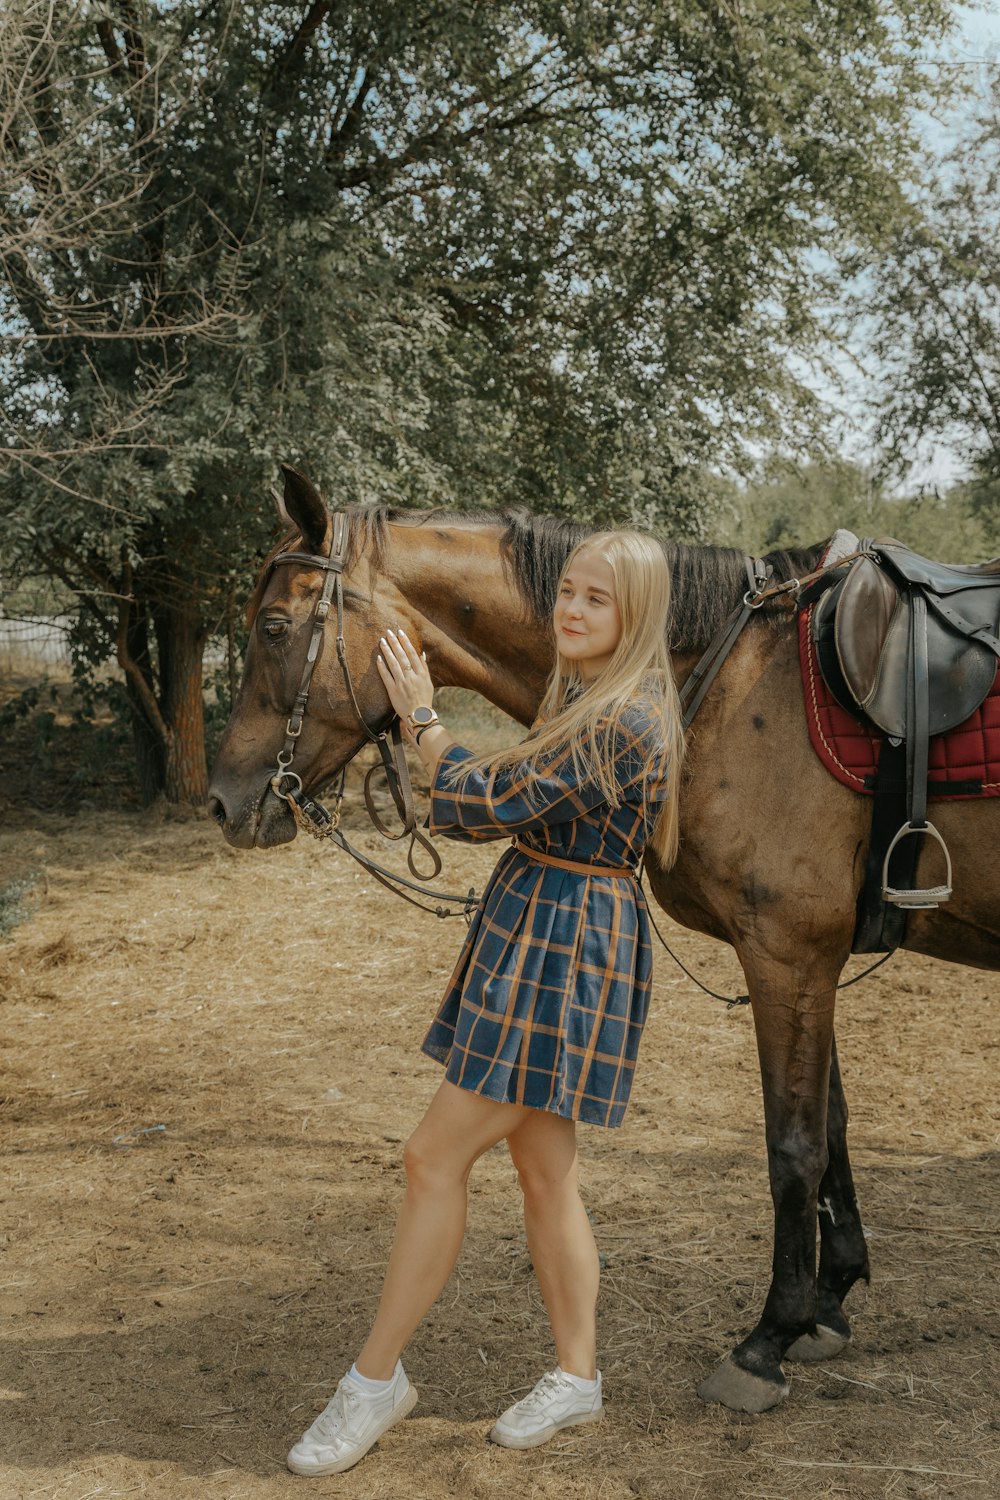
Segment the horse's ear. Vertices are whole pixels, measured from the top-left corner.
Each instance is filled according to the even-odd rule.
[[[300,530],[307,549],[322,554],[328,541],[331,517],[319,492],[308,478],[290,465],[282,463],[281,467],[284,478],[284,489],[283,502],[280,508],[288,520]]]

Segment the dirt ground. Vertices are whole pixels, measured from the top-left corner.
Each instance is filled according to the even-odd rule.
[[[27,812],[11,798],[0,809],[0,882],[34,879],[33,911],[0,942],[3,1148],[0,1500],[148,1495],[163,1500],[267,1500],[309,1493],[372,1500],[523,1497],[527,1500],[783,1500],[787,1497],[991,1497],[1000,1493],[998,977],[903,955],[844,996],[837,1024],[852,1116],[853,1157],[872,1250],[874,1283],[850,1294],[856,1342],[833,1363],[791,1368],[792,1394],[779,1410],[752,1418],[700,1403],[695,1385],[754,1320],[768,1285],[770,1225],[757,1068],[749,1016],[702,997],[662,953],[630,1114],[620,1132],[583,1128],[584,1185],[605,1264],[599,1316],[608,1418],[533,1453],[509,1453],[484,1442],[491,1420],[553,1361],[526,1250],[510,1162],[501,1148],[482,1162],[472,1184],[469,1235],[456,1273],[406,1355],[420,1405],[355,1471],[310,1482],[286,1473],[284,1452],[328,1399],[359,1345],[374,1306],[401,1187],[400,1147],[440,1076],[418,1049],[461,932],[392,899],[345,859],[304,840],[268,854],[236,854],[206,821],[132,812]],[[715,988],[740,986],[730,950],[670,926],[681,953]],[[446,847],[447,888],[482,886],[496,850]]]

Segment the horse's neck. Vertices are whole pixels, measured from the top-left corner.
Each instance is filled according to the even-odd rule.
[[[389,593],[384,607],[409,618],[420,633],[436,683],[466,687],[481,694],[522,723],[531,723],[552,665],[553,642],[550,625],[536,618],[503,562],[500,549],[501,529],[489,524],[444,520],[438,526],[429,520],[420,525],[390,525],[382,580]],[[683,680],[745,587],[742,556],[728,549],[676,547],[674,551],[676,634],[682,648],[673,655],[678,683]],[[747,656],[745,640],[739,641],[736,656]]]
[[[472,689],[525,725],[533,719],[552,664],[551,628],[534,618],[514,581],[507,576],[501,559],[498,531],[491,527],[464,528],[448,522],[440,527],[394,527],[385,573],[407,609],[416,618],[435,683]]]

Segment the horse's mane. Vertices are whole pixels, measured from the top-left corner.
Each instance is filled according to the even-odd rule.
[[[671,565],[672,588],[671,643],[675,651],[702,651],[707,647],[748,588],[746,554],[736,548],[686,545],[666,542],[664,547]],[[771,569],[770,583],[783,582],[806,575],[817,567],[827,545],[826,541],[807,547],[772,551],[762,555],[762,562]],[[776,614],[765,607],[753,619],[776,619]]]
[[[376,567],[381,564],[387,540],[387,524],[486,526],[501,529],[500,546],[505,566],[535,619],[543,622],[551,616],[559,574],[571,549],[595,529],[562,518],[535,515],[523,509],[413,512],[382,507],[351,511],[351,555],[371,546]],[[662,542],[672,571],[672,647],[679,651],[704,650],[748,587],[744,554],[735,548]],[[810,572],[819,564],[826,542],[808,547],[768,552],[762,560],[773,569],[772,580],[779,583]]]
[[[385,562],[389,525],[487,527],[500,530],[500,548],[504,566],[534,617],[543,622],[551,616],[558,579],[569,551],[595,529],[562,518],[535,515],[523,509],[495,510],[485,509],[417,511],[379,506],[349,508],[347,568],[364,552],[378,569]],[[672,572],[672,648],[677,651],[704,650],[748,587],[744,554],[736,548],[688,545],[663,541]],[[779,582],[809,573],[818,565],[826,543],[808,547],[768,552],[762,559],[772,568],[772,581]],[[248,624],[253,622],[275,556],[302,545],[300,534],[292,531],[269,553],[247,608]]]
[[[679,544],[661,540],[671,568],[671,647],[677,651],[700,651],[705,649],[748,587],[745,554],[733,548]],[[500,544],[510,573],[535,617],[540,621],[549,620],[555,603],[556,587],[567,556],[574,546],[595,529],[554,518],[533,516],[521,510],[491,517],[504,528]],[[826,543],[814,547],[770,552],[762,560],[772,568],[772,580],[779,583],[810,572],[818,563]]]
[[[551,613],[557,584],[566,558],[575,545],[593,530],[563,518],[535,515],[523,509],[465,509],[460,511],[438,508],[428,511],[416,511],[383,507],[373,507],[349,511],[349,560],[369,549],[376,568],[383,563],[389,523],[420,527],[429,525],[499,529],[501,554],[504,565],[534,615],[544,619]]]

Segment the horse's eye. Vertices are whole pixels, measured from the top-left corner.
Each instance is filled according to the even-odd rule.
[[[263,632],[270,640],[278,640],[285,636],[288,630],[288,621],[277,618],[271,618],[263,621]]]

